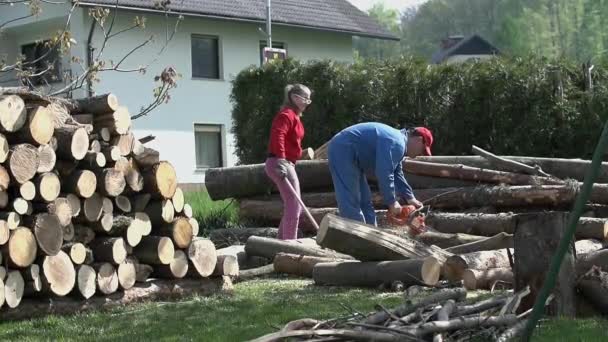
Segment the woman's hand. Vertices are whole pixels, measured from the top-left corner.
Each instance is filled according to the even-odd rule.
[[[282,178],[286,178],[288,173],[288,168],[290,165],[289,161],[288,161],[285,159],[278,159],[276,168],[275,169],[276,174],[280,177]]]

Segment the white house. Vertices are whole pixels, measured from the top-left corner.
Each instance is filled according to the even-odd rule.
[[[499,49],[477,34],[475,34],[465,37],[460,35],[456,36],[450,36],[442,40],[440,49],[433,54],[430,61],[434,64],[439,64],[443,63],[450,64],[459,63],[474,59],[475,60],[480,60],[492,58],[500,54]]]
[[[106,8],[117,13],[113,26],[113,33],[125,29],[133,24],[135,17],[146,16],[145,28],[128,30],[110,39],[104,51],[104,59],[116,63],[131,50],[154,35],[154,41],[135,51],[121,64],[121,68],[130,69],[149,64],[147,73],[106,72],[100,75],[101,81],[92,86],[96,95],[111,92],[134,114],[153,99],[154,77],[167,66],[173,66],[182,76],[172,93],[170,102],[161,106],[148,116],[134,121],[134,133],[138,136],[153,135],[157,138],[148,144],[160,151],[162,159],[169,160],[176,168],[180,182],[191,183],[203,182],[204,168],[234,165],[237,161],[233,151],[233,137],[230,133],[231,123],[230,82],[242,69],[261,64],[261,51],[266,43],[265,28],[266,0],[174,0],[168,4],[169,12],[156,7],[154,0],[82,0],[70,15],[67,27],[76,43],[57,69],[77,75],[82,73],[82,66],[70,62],[70,58],[79,58],[86,63],[88,50],[95,58],[101,47],[104,33],[88,13],[96,8]],[[328,58],[340,61],[353,61],[352,36],[363,36],[384,39],[397,39],[346,0],[272,0],[272,34],[274,46],[286,49],[288,56],[303,60]],[[44,41],[65,27],[72,2],[60,5],[42,3],[44,9],[40,15],[5,24],[0,39],[0,57],[10,62],[22,55],[31,60],[40,55],[43,50],[34,43]],[[29,13],[27,3],[18,3],[13,6],[0,6],[0,25],[12,19],[23,17]],[[8,86],[18,82],[14,75],[0,75],[0,86]],[[184,16],[172,39],[166,44],[166,37],[172,33],[179,16]],[[50,81],[56,90],[66,83],[66,79]],[[87,95],[86,88],[71,94],[77,97]],[[113,17],[111,13],[104,24],[107,30]]]

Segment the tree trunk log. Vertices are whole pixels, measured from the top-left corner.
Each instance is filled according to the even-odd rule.
[[[498,250],[500,249],[513,248],[513,235],[505,233],[500,233],[495,236],[469,243],[448,248],[446,248],[446,251],[456,254],[463,254],[484,251]]]
[[[315,244],[310,244],[302,243],[302,240],[282,240],[252,236],[248,238],[245,247],[245,251],[248,256],[261,256],[273,260],[277,254],[281,252],[302,255],[352,260],[351,256],[342,254],[331,250],[321,248],[321,247]]]
[[[16,132],[23,127],[27,119],[27,111],[23,99],[15,95],[4,95],[0,97],[0,124],[3,130],[9,132]]]
[[[465,234],[460,233],[450,234],[435,232],[428,231],[424,233],[417,236],[417,240],[421,241],[427,245],[434,245],[444,249],[457,246],[480,241],[485,239],[487,237]],[[399,234],[400,237],[404,234]]]
[[[119,286],[119,282],[118,277],[115,266],[110,263],[104,262],[106,263],[96,263],[92,265],[97,274],[97,289],[103,294],[108,295],[113,293],[117,291]]]
[[[146,213],[135,213],[127,215],[122,215],[114,216],[112,229],[106,233],[107,235],[124,237],[129,246],[134,247],[140,243],[141,239],[151,228],[151,224]]]
[[[76,287],[72,292],[85,299],[89,299],[95,294],[97,286],[96,284],[97,278],[97,274],[94,268],[88,265],[80,265],[76,267]]]
[[[514,278],[512,268],[493,268],[485,270],[480,270],[468,269],[463,272],[463,281],[464,287],[468,290],[491,290],[496,282],[502,282],[512,284],[514,284]]]
[[[149,169],[160,162],[160,156],[159,152],[153,149],[145,147],[143,152],[138,155],[135,155],[134,158],[141,169]]]
[[[175,250],[174,258],[169,265],[158,265],[154,267],[153,276],[158,278],[173,279],[177,279],[185,277],[188,272],[189,266],[188,258],[185,252],[181,250]]]
[[[24,270],[22,275],[25,282],[25,296],[31,296],[36,294],[42,291],[43,287],[42,278],[40,272],[40,266],[37,264],[33,264]]]
[[[239,215],[242,220],[250,220],[256,222],[260,222],[278,226],[283,215],[283,203],[277,201],[273,202],[249,200],[239,200]],[[321,222],[324,216],[330,213],[334,213],[338,210],[334,208],[308,208],[311,214],[317,223]],[[314,228],[305,213],[301,213],[299,221],[299,229],[303,231],[313,231]]]
[[[54,256],[58,254],[63,244],[63,230],[58,217],[55,215],[47,213],[41,213],[34,216],[24,216],[22,219],[24,226],[31,228],[34,232],[40,251],[41,252],[49,256]]]
[[[175,213],[175,211],[171,201],[169,200],[164,200],[160,201],[152,201],[146,206],[145,211],[148,215],[151,221],[154,226],[161,226],[165,224],[173,222]]]
[[[24,125],[24,127],[14,134],[10,134],[6,136],[8,140],[11,144],[26,143],[32,144],[37,146],[41,145],[48,144],[53,136],[54,130],[54,126],[51,112],[47,107],[41,106],[36,106],[28,109],[27,112],[27,121]]]
[[[187,248],[191,242],[193,238],[192,227],[190,224],[188,219],[183,217],[175,219],[172,223],[163,225],[164,226],[159,227],[158,234],[161,236],[166,236],[171,238],[175,246],[182,249]]]
[[[578,281],[577,288],[584,297],[588,299],[592,306],[603,315],[608,314],[608,273],[603,271],[598,267],[594,267]]]
[[[20,303],[22,299],[24,292],[24,287],[25,283],[23,278],[20,272],[16,270],[8,272],[6,279],[4,283],[5,302],[9,308],[16,308]],[[1,120],[1,113],[0,118]]]
[[[87,170],[76,170],[68,176],[62,179],[63,183],[64,191],[74,193],[83,198],[90,198],[94,193],[97,187],[97,178],[94,172]]]
[[[75,265],[79,265],[84,263],[87,257],[87,248],[81,243],[75,242],[77,243],[68,243],[63,245],[62,250],[71,257],[70,258]]]
[[[105,168],[107,161],[105,156],[103,153],[95,152],[87,152],[85,156],[79,165],[83,168],[88,170],[92,170],[94,171],[101,168]]]
[[[498,169],[502,171],[511,172],[524,173],[532,175],[536,175],[546,177],[552,177],[541,170],[540,167],[534,167],[515,161],[503,158],[495,155],[478,147],[473,145],[472,149],[475,154],[480,156],[487,160],[491,165]]]
[[[103,213],[103,197],[96,193],[92,193],[94,194],[90,197],[85,199],[79,216],[75,221],[87,222],[87,223],[99,221]]]
[[[21,224],[21,216],[15,212],[0,212],[0,220],[4,220],[9,230],[14,230],[18,228]]]
[[[121,156],[127,156],[131,154],[133,147],[135,139],[133,133],[127,132],[126,134],[122,134],[114,137],[111,141],[111,145],[118,147]]]
[[[138,212],[143,212],[150,202],[151,198],[151,195],[147,193],[140,193],[142,194],[138,194],[132,198],[132,207],[133,211]]]
[[[135,268],[136,266],[136,281],[139,282],[145,282],[150,276],[154,270],[152,266],[144,264],[136,263]]]
[[[74,225],[70,223],[70,224],[67,225],[62,227],[63,228],[63,232],[64,242],[72,242],[74,238],[75,235],[74,230]]]
[[[452,281],[458,281],[463,279],[463,272],[467,269],[485,270],[495,268],[506,268],[511,267],[508,255],[506,250],[499,250],[497,251],[483,251],[451,256],[445,262],[443,271],[446,278]]]
[[[117,196],[114,201],[116,205],[117,208],[124,213],[130,213],[132,209],[132,207],[131,202],[129,198],[124,196]]]
[[[13,145],[10,150],[7,161],[7,166],[13,180],[14,180],[20,184],[22,184],[32,179],[35,175],[39,165],[38,149],[31,144],[20,144],[18,145]]]
[[[19,186],[19,196],[26,200],[27,201],[33,201],[36,196],[36,185],[31,181],[27,181]]]
[[[89,245],[93,253],[96,262],[104,262],[111,263],[116,265],[120,264],[124,262],[127,256],[126,243],[121,237],[114,238],[99,237],[91,241]]]
[[[64,296],[70,293],[75,286],[76,276],[74,266],[69,256],[61,250],[55,256],[45,256],[42,264],[43,276],[43,287],[49,289],[54,294],[58,296]]]
[[[34,203],[33,206],[34,211],[38,212],[42,212],[46,211],[50,214],[56,215],[59,220],[60,226],[64,227],[71,224],[72,214],[72,209],[67,199],[62,197],[59,197],[49,203]]]
[[[51,171],[46,173],[40,174],[34,179],[34,183],[37,189],[36,193],[35,200],[47,202],[51,202],[55,200],[59,195],[61,190],[61,186],[59,176]]]
[[[177,186],[177,180],[175,170],[171,164],[164,161],[162,161],[143,172],[144,180],[144,190],[153,196],[159,196],[165,199],[171,199],[175,193]]]
[[[144,189],[144,178],[136,162],[132,159],[126,159],[126,162],[122,171],[125,177],[126,183],[128,187],[129,191],[137,193]],[[114,168],[118,167],[119,163],[117,162]]]
[[[259,267],[240,271],[238,277],[234,280],[240,282],[252,279],[271,274],[275,273],[274,269],[274,265],[270,264],[268,265]]]
[[[223,248],[235,245],[246,243],[247,239],[252,236],[256,236],[270,238],[277,238],[278,232],[278,228],[228,228],[226,229],[214,229],[209,232],[209,239],[219,248]]]
[[[309,256],[285,253],[278,253],[275,257],[273,262],[275,271],[277,273],[282,273],[305,277],[312,278],[314,266],[320,263],[331,263],[342,262],[345,260],[330,258]]]
[[[107,113],[115,111],[119,106],[118,98],[113,94],[109,93],[92,97],[88,97],[80,99],[71,100],[66,106],[71,113],[72,114],[81,114],[86,113],[94,115]]]
[[[195,238],[188,248],[188,258],[190,261],[191,265],[188,270],[188,275],[192,277],[209,277],[213,272],[217,262],[217,251],[215,245],[210,240],[202,238]]]
[[[89,140],[89,136],[85,128],[77,126],[65,126],[55,129],[54,135],[57,140],[57,149],[56,153],[58,157],[68,160],[74,160],[78,161],[84,158],[88,150]]]
[[[175,192],[172,198],[171,197],[171,201],[174,207],[176,213],[180,213],[182,212],[184,208],[185,202],[184,194],[181,188],[177,187]]]
[[[0,134],[0,163],[4,163],[7,159],[9,154],[10,146],[5,136],[6,135]]]
[[[195,237],[199,236],[199,225],[198,221],[194,218],[191,218],[190,217],[189,222],[192,227],[193,237]]]
[[[174,258],[174,251],[175,251],[173,243],[170,238],[155,236],[144,236],[141,241],[133,250],[133,254],[137,257],[140,262],[153,265],[168,265]]]
[[[10,231],[9,226],[7,222],[3,220],[0,220],[0,246],[5,245],[8,241],[10,237]]]
[[[66,194],[61,196],[67,199],[71,209],[72,215],[72,217],[76,217],[80,214],[81,208],[81,202],[77,195],[71,194]]]
[[[101,217],[98,221],[92,222],[89,223],[89,226],[95,231],[102,234],[105,234],[112,229],[114,218],[113,214],[109,214],[103,213]]]
[[[327,214],[321,223],[317,238],[317,242],[320,246],[332,249],[345,254],[350,255],[362,261],[379,261],[424,258],[430,256],[435,256],[438,260],[442,261],[451,254],[444,251],[440,248],[432,246],[428,246],[423,243],[417,241],[406,237],[399,237],[376,228],[356,221],[343,218],[331,214]]]
[[[80,242],[86,245],[87,245],[92,241],[95,239],[95,233],[90,227],[82,225],[74,225],[74,238],[71,240],[74,242]]]
[[[37,169],[37,173],[41,173],[50,172],[55,168],[56,162],[56,154],[54,149],[50,145],[46,144],[47,145],[42,145],[38,147],[38,154],[39,164]]]
[[[119,134],[126,134],[130,130],[131,126],[131,117],[127,107],[120,106],[111,113],[96,115],[94,119],[94,124],[96,128],[108,128],[111,133]]]
[[[120,155],[120,151],[118,147],[110,145],[102,145],[102,148],[101,153],[103,154],[106,161],[106,164],[112,164],[117,161],[121,160],[122,156]]]
[[[37,245],[35,236],[30,229],[21,227],[12,231],[7,245],[3,246],[4,256],[7,259],[9,267],[13,267],[24,268],[30,266],[35,260],[37,253]]]
[[[520,307],[521,312],[531,309],[543,284],[550,264],[564,233],[568,215],[564,213],[553,213],[549,212],[532,215],[518,215],[514,243],[516,256],[514,269],[515,281],[515,291],[519,291],[530,285],[531,294],[522,299]],[[574,245],[571,245],[562,263],[554,291],[555,297],[548,307],[549,313],[555,315],[573,316],[575,312],[575,282]]]
[[[97,176],[98,180],[97,185],[97,189],[101,194],[112,197],[115,197],[121,194],[124,190],[126,185],[126,181],[123,173],[117,170],[109,168],[97,171]]]
[[[236,257],[231,255],[218,255],[216,266],[213,272],[213,276],[224,276],[237,277],[239,273],[239,265],[238,261]]]
[[[136,264],[134,260],[128,257],[125,261],[117,266],[117,273],[119,285],[121,289],[126,290],[131,288],[135,285],[136,279]]]

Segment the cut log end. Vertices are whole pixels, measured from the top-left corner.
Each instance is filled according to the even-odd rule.
[[[61,250],[56,255],[45,257],[42,265],[44,280],[48,285],[51,292],[59,296],[65,296],[75,287],[76,275],[74,266],[69,256]]]
[[[85,157],[88,150],[89,136],[85,128],[78,128],[74,133],[71,143],[70,150],[72,155],[75,160],[81,160]]]
[[[131,260],[127,259],[127,260],[119,265],[117,271],[118,279],[120,287],[125,290],[133,287],[136,281],[136,272],[135,263]]]
[[[77,195],[72,194],[68,194],[64,197],[67,199],[71,209],[72,217],[76,217],[80,214],[81,208],[81,202]],[[95,185],[96,186],[92,188],[94,188],[97,186]]]
[[[89,299],[95,294],[96,290],[96,284],[97,276],[96,272],[94,268],[88,265],[79,265],[77,272],[77,283],[78,293],[85,299]]]
[[[0,124],[4,130],[11,132],[15,132],[19,130],[25,124],[27,117],[27,113],[24,101],[19,96],[13,95],[9,95],[7,96],[0,96]]]
[[[10,235],[10,231],[8,223],[4,220],[0,220],[0,245],[4,245],[8,242]]]
[[[112,294],[117,291],[119,286],[119,282],[116,270],[113,264],[107,263],[93,265],[97,272],[97,286],[100,292],[106,295]]]
[[[36,186],[32,181],[28,181],[20,185],[19,189],[19,193],[23,199],[27,200],[28,201],[34,200],[36,196]]]
[[[201,277],[208,277],[213,273],[217,260],[217,252],[214,244],[209,239],[197,238],[192,241],[188,249],[188,257],[194,267],[191,272],[196,274]]]
[[[87,256],[87,251],[85,246],[81,243],[73,243],[63,248],[65,252],[69,255],[74,264],[79,265],[84,263]]]
[[[53,256],[57,255],[60,251],[63,241],[63,230],[60,224],[58,217],[55,215],[47,213],[42,213],[35,215],[31,221],[26,223],[29,226],[33,228],[40,250],[46,254],[46,255]]]
[[[36,174],[39,164],[38,149],[30,144],[20,144],[12,147],[7,161],[9,170],[14,180],[21,184],[22,184],[32,179]]]
[[[18,228],[20,226],[21,222],[21,217],[18,213],[14,212],[7,212],[9,213],[4,213],[2,216],[4,219],[7,225],[10,230],[14,230]]]
[[[39,106],[29,112],[29,121],[27,127],[27,136],[31,138],[32,141],[39,145],[48,144],[53,136],[54,130],[54,125],[51,111],[46,107]]]
[[[6,138],[3,134],[0,134],[0,163],[4,163],[7,160],[9,152],[10,146]]]
[[[132,209],[131,202],[128,197],[122,196],[117,196],[115,199],[115,203],[118,208],[124,213],[130,213]]]
[[[37,185],[38,190],[37,193],[37,198],[44,201],[48,202],[52,202],[59,196],[61,188],[60,180],[56,173],[48,172],[38,176],[35,182]]]
[[[51,145],[46,144],[38,147],[39,163],[37,171],[39,173],[51,172],[55,167],[57,159],[56,160],[56,155],[55,151]]]
[[[174,206],[175,212],[180,213],[184,209],[185,201],[184,194],[182,190],[178,187],[175,192],[171,200],[172,200],[173,206]]]
[[[9,261],[15,266],[23,268],[31,265],[34,261],[37,254],[37,249],[36,238],[30,229],[22,227],[14,230],[9,238],[8,247],[8,253]]]
[[[4,283],[5,303],[11,308],[16,308],[20,303],[22,299],[24,292],[24,287],[25,283],[23,277],[19,271],[10,271],[7,275],[6,281]]]
[[[95,192],[97,185],[97,179],[96,174],[89,170],[79,170],[67,177],[66,183],[68,191],[72,191],[77,194],[77,195],[86,199],[91,197]]]
[[[438,261],[435,257],[429,257],[424,260],[421,270],[422,279],[423,283],[429,285],[435,285],[439,280],[441,273],[442,263]]]

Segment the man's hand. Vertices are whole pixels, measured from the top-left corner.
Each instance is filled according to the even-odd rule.
[[[419,208],[423,207],[423,203],[419,201],[415,198],[413,198],[408,200],[407,199],[407,203],[411,205],[413,205],[417,208]]]
[[[397,216],[401,214],[402,208],[398,201],[395,201],[394,203],[390,205],[388,210],[389,210],[392,215]]]
[[[288,168],[290,165],[290,163],[285,159],[278,159],[277,165],[275,170],[277,175],[282,178],[286,178],[288,173]]]

